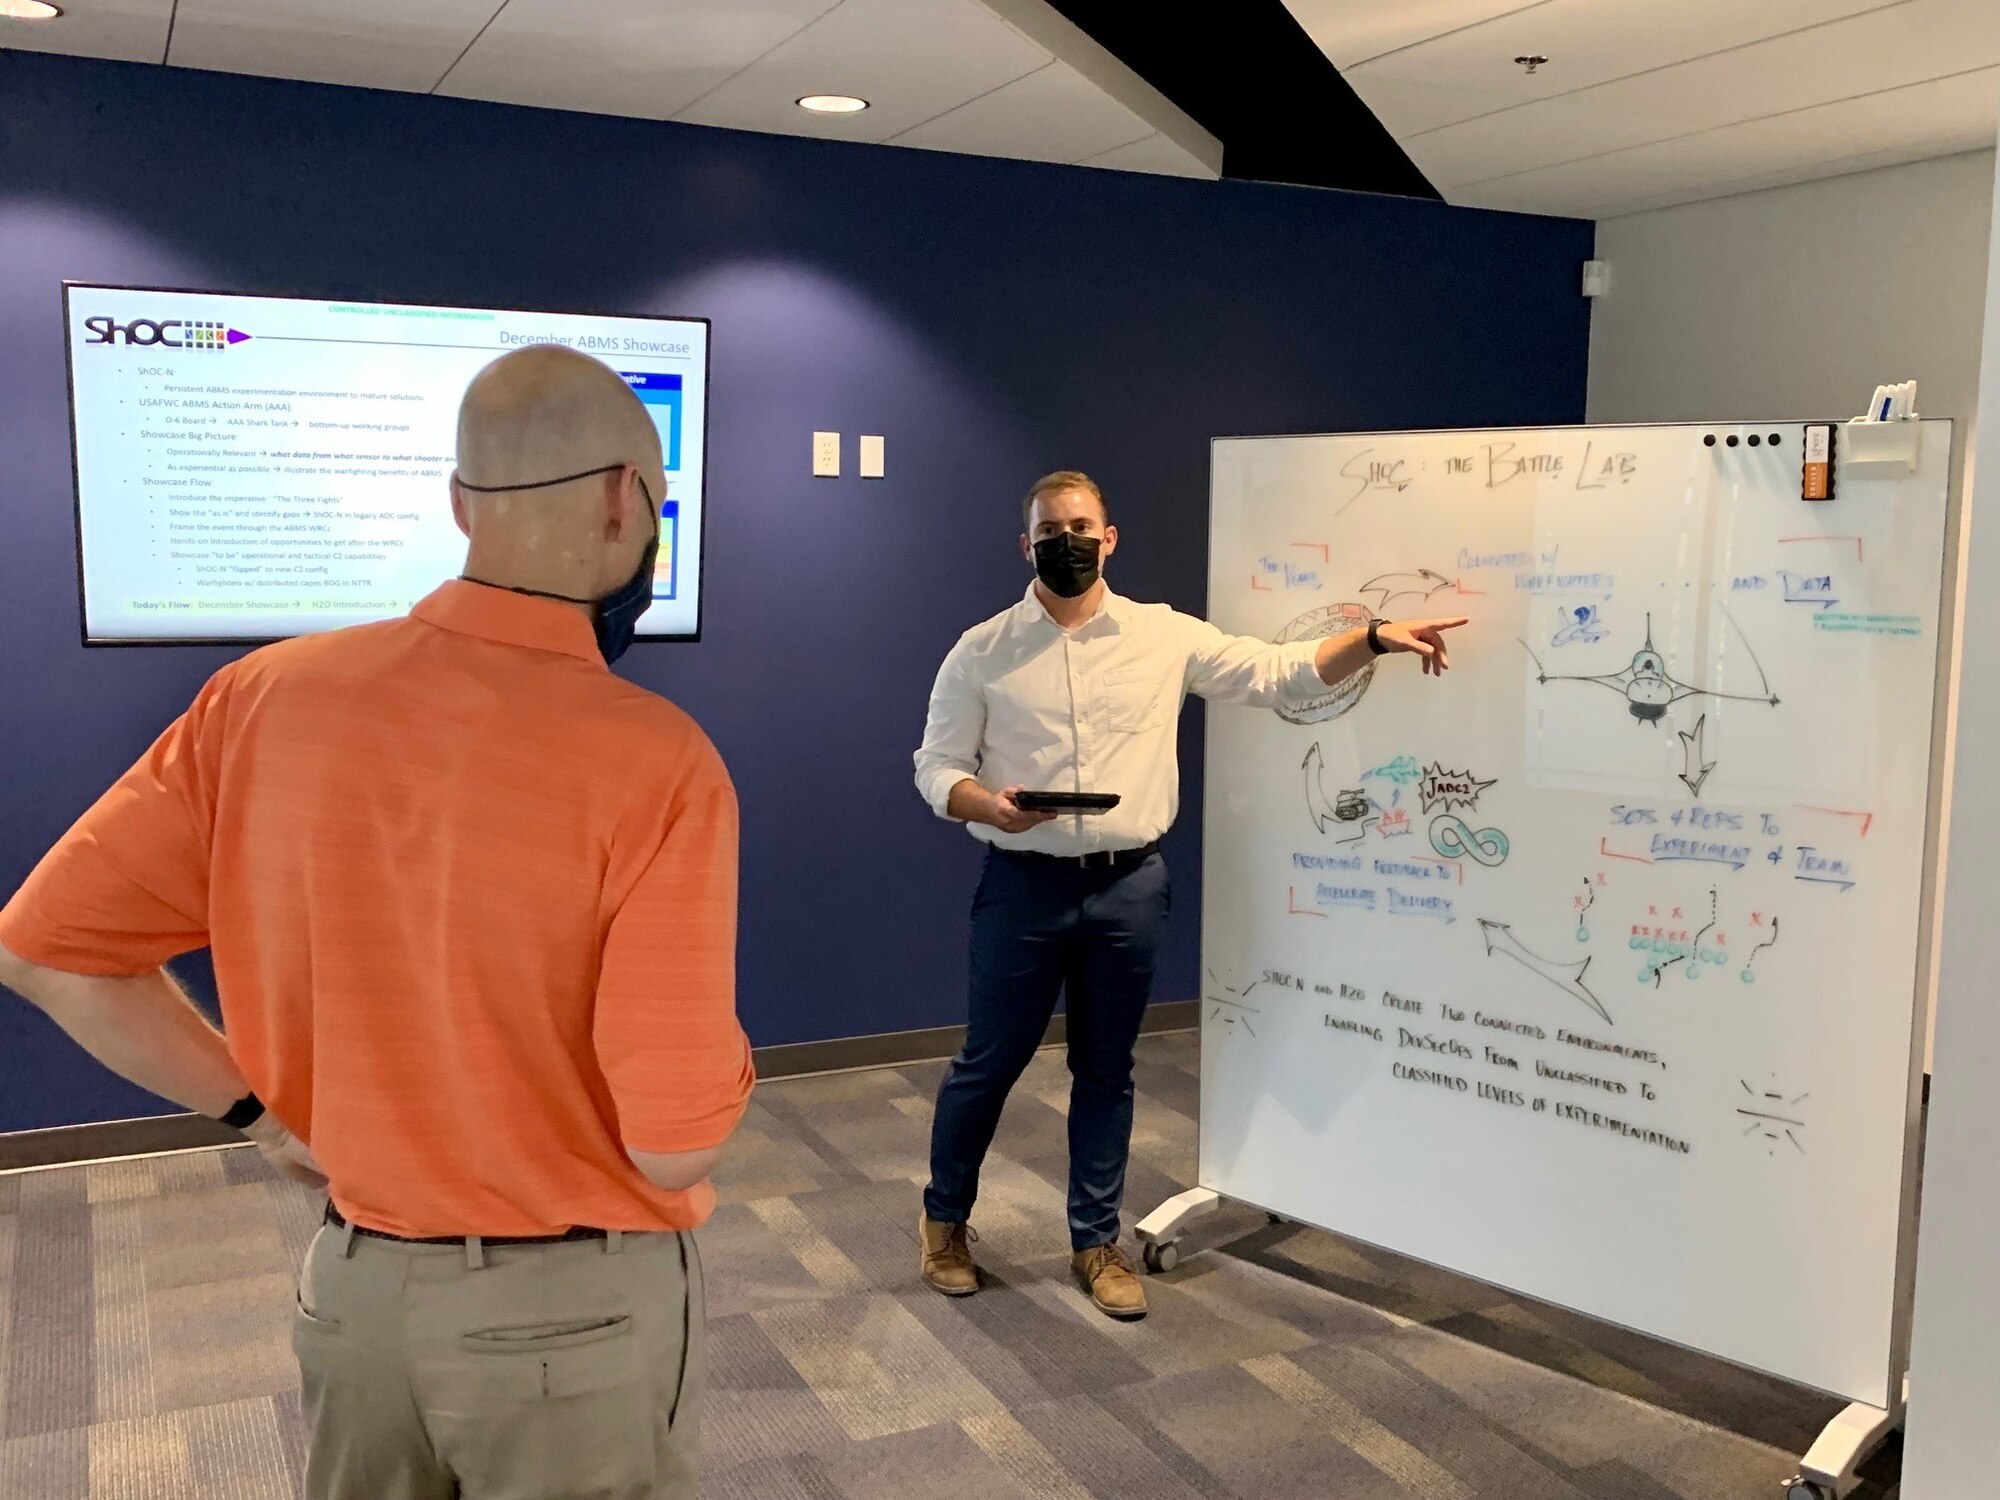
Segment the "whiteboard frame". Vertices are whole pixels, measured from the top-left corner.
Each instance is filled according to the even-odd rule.
[[[1915,1227],[1919,1200],[1927,1060],[1925,1046],[1936,977],[1937,924],[1942,911],[1938,859],[1949,802],[1951,772],[1950,731],[1953,721],[1963,578],[1963,474],[1953,465],[1960,456],[1954,418],[1923,418],[1945,426],[1948,473],[1941,554],[1930,735],[1916,951],[1913,955],[1908,1066],[1896,1257],[1885,1382],[1890,1404],[1886,1409],[1855,1402],[1828,1429],[1809,1457],[1804,1476],[1840,1486],[1883,1435],[1902,1420],[1915,1280]],[[1197,1188],[1164,1206],[1136,1228],[1152,1266],[1158,1245],[1172,1246],[1186,1222],[1207,1212],[1224,1199],[1500,1290],[1508,1294],[1840,1400],[1851,1397],[1611,1319],[1588,1313],[1352,1234],[1344,1230],[1229,1194],[1201,1178],[1199,1149],[1202,1121],[1197,1117]],[[1847,419],[1796,417],[1648,423],[1584,423],[1482,428],[1443,428],[1225,435],[1211,438],[1208,539],[1213,549],[1215,452],[1218,444],[1318,437],[1389,438],[1461,433],[1556,433],[1621,429],[1738,428],[1775,422],[1787,425],[1824,422],[1844,430]],[[1855,1414],[1881,1414],[1865,1447],[1842,1456],[1841,1473],[1816,1471],[1812,1465],[1837,1430],[1850,1425]],[[1838,1232],[1841,1204],[1825,1204],[1826,1231]],[[1209,742],[1209,723],[1203,715],[1204,766]],[[1204,592],[1204,614],[1212,614],[1215,601]],[[1204,880],[1204,914],[1210,895]],[[1197,1036],[1207,1035],[1198,1017]]]

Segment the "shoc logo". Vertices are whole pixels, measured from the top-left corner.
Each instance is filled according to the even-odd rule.
[[[250,337],[222,323],[209,321],[135,319],[121,324],[110,316],[96,315],[84,319],[87,345],[106,345],[121,344],[138,347],[186,348],[219,351]]]

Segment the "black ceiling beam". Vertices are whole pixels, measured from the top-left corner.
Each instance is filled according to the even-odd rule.
[[[1049,0],[1052,6],[1224,143],[1223,176],[1432,199],[1443,198],[1279,0],[1206,0],[1202,3],[1144,3],[1140,0]]]

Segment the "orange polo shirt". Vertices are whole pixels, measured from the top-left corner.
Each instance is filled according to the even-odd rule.
[[[734,1003],[738,822],[735,794],[716,750],[683,711],[606,670],[584,615],[556,602],[451,581],[399,620],[285,641],[224,667],[150,750],[62,839],[0,913],[0,944],[34,964],[91,975],[138,975],[203,944],[212,948],[229,1048],[259,1097],[315,1154],[349,1220],[400,1235],[543,1235],[580,1225],[629,1230],[691,1229],[711,1212],[713,1189],[661,1192],[631,1166],[625,1149],[674,1153],[719,1145],[742,1116],[754,1077]]]

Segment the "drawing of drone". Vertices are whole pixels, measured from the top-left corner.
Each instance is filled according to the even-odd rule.
[[[1724,614],[1737,633],[1758,672],[1763,690],[1757,694],[1725,693],[1680,680],[1671,673],[1663,655],[1654,646],[1651,635],[1651,616],[1647,614],[1645,643],[1620,672],[1605,674],[1551,674],[1525,640],[1519,641],[1536,665],[1539,683],[1570,681],[1595,683],[1622,693],[1635,721],[1655,727],[1672,705],[1687,698],[1699,696],[1731,701],[1756,702],[1776,706],[1779,702],[1746,636],[1725,609]]]

